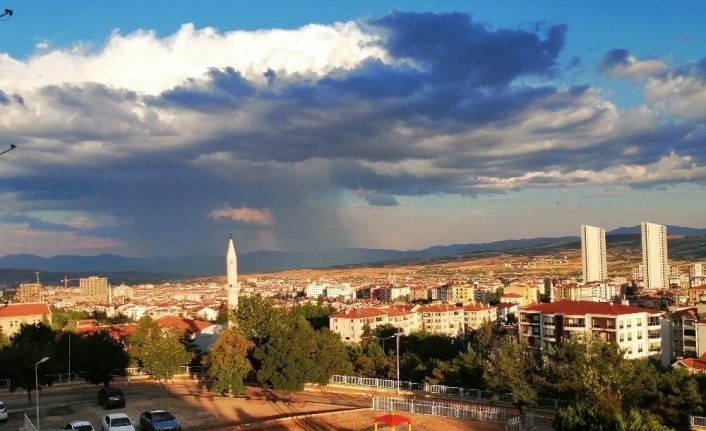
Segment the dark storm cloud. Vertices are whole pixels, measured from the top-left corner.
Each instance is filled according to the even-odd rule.
[[[481,24],[473,23],[469,15],[460,13],[450,14],[421,14],[397,12],[372,22],[372,24],[388,30],[387,48],[395,58],[414,60],[427,68],[433,78],[439,82],[448,81],[462,82],[470,85],[495,88],[506,86],[519,76],[528,75],[553,76],[556,72],[556,58],[564,45],[567,26],[560,25],[549,28],[545,40],[534,32],[506,29],[492,30]]]
[[[74,231],[81,231],[64,224],[47,222],[35,217],[19,214],[0,214],[0,222],[11,224],[20,224],[27,225],[29,228],[41,230],[61,232]]]
[[[589,85],[558,87],[558,57],[565,42],[567,27],[559,25],[543,31],[493,29],[474,22],[468,15],[395,13],[368,23],[383,34],[380,42],[391,58],[385,61],[371,59],[348,71],[337,70],[321,78],[293,76],[267,69],[259,86],[231,68],[214,69],[153,97],[95,84],[45,87],[40,93],[45,109],[61,119],[36,122],[28,133],[42,142],[30,167],[36,174],[3,179],[3,187],[40,204],[65,202],[68,208],[111,215],[122,222],[108,230],[138,245],[140,252],[148,254],[166,250],[205,252],[223,244],[223,233],[234,225],[226,219],[208,220],[209,211],[226,206],[266,209],[274,216],[272,226],[237,225],[240,234],[253,241],[264,232],[273,235],[282,248],[310,249],[344,247],[349,239],[337,215],[343,190],[353,191],[370,205],[398,206],[397,196],[414,196],[444,193],[475,195],[525,187],[561,186],[589,183],[592,175],[568,177],[579,169],[599,172],[621,165],[649,165],[674,152],[704,164],[704,138],[694,133],[696,126],[686,120],[639,127],[620,121],[621,113]],[[627,62],[629,52],[617,49],[605,57],[600,67],[607,68]],[[526,181],[510,182],[504,189],[496,184],[528,174],[536,173]],[[706,69],[703,61],[682,72],[695,74]]]

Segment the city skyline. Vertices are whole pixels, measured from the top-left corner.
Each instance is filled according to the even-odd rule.
[[[0,66],[0,150],[16,145],[16,149],[0,156],[0,256],[17,253],[145,256],[208,253],[221,248],[225,233],[234,232],[240,253],[258,250],[316,251],[356,247],[406,250],[446,244],[575,235],[576,226],[633,227],[638,219],[702,229],[706,207],[706,135],[702,129],[706,114],[706,35],[701,31],[703,12],[698,1],[561,5],[547,1],[494,3],[365,1],[333,5],[319,0],[297,7],[284,3],[205,2],[196,9],[186,2],[124,2],[114,10],[71,0],[60,4],[7,3],[15,15],[1,23]],[[57,19],[69,9],[76,26]]]

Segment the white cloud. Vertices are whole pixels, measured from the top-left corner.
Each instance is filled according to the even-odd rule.
[[[605,71],[608,75],[620,77],[633,80],[636,80],[656,75],[667,70],[668,66],[660,60],[640,60],[631,55],[627,55],[624,62],[614,64]]]
[[[216,219],[220,219],[224,218],[251,224],[268,225],[273,225],[273,218],[269,210],[265,209],[247,208],[249,207],[234,208],[227,205],[219,209],[212,210],[209,214],[209,217]]]
[[[701,120],[706,119],[706,82],[698,77],[694,76],[675,74],[671,74],[665,77],[649,79],[645,87],[645,97],[647,101],[653,103],[665,113],[670,116],[679,117],[696,120]]]
[[[351,70],[368,58],[386,59],[387,55],[377,43],[378,36],[363,31],[355,21],[330,25],[310,24],[294,30],[273,29],[269,30],[220,32],[213,28],[196,29],[192,24],[185,24],[173,35],[161,39],[152,31],[141,30],[125,35],[114,31],[103,46],[96,50],[80,44],[66,49],[52,49],[45,43],[38,44],[39,52],[25,61],[14,59],[5,53],[0,56],[0,86],[5,92],[24,91],[49,85],[76,84],[88,82],[99,83],[118,88],[126,88],[148,94],[157,94],[181,84],[188,78],[201,76],[210,68],[234,67],[247,79],[263,84],[267,81],[263,74],[269,69],[290,78],[298,75],[302,78],[322,76],[337,70]]]

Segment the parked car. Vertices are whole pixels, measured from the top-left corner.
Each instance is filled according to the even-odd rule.
[[[0,422],[6,422],[8,419],[8,413],[6,409],[5,405],[1,400],[0,402]]]
[[[140,417],[140,425],[141,431],[182,431],[182,427],[179,421],[169,412],[165,410],[155,410],[153,411],[147,411],[142,413]]]
[[[127,414],[123,413],[112,413],[107,415],[103,418],[102,425],[102,431],[136,431],[130,419]]]
[[[125,397],[121,389],[117,388],[106,387],[102,387],[99,391],[97,398],[97,403],[107,409],[114,407],[125,407],[126,403],[125,401]]]
[[[75,420],[64,426],[63,430],[82,431],[95,431],[95,429],[91,423],[87,421],[79,420]]]

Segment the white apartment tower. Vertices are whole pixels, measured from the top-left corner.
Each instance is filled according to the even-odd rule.
[[[642,249],[643,275],[643,284],[646,289],[660,289],[669,288],[669,273],[667,243],[667,231],[666,226],[647,222],[641,222]]]
[[[583,282],[586,283],[597,281],[603,281],[607,279],[607,266],[606,249],[605,230],[601,228],[587,225],[581,225],[581,238],[582,252],[583,274]]]
[[[237,258],[233,239],[231,233],[229,240],[226,258],[227,282],[227,297],[228,307],[231,311],[237,309],[238,305],[238,301],[239,289],[237,277]]]

